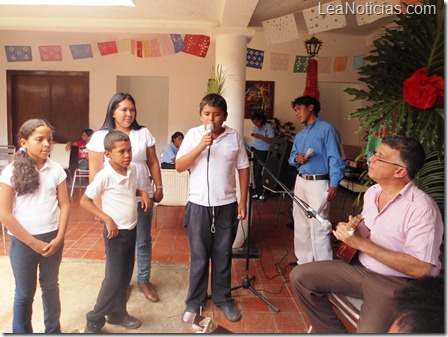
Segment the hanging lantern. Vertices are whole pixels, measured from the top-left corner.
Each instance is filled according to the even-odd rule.
[[[322,41],[313,36],[313,37],[305,41],[305,45],[308,55],[308,62],[306,79],[305,90],[303,95],[311,96],[318,100],[320,97],[320,93],[318,87],[318,62],[313,58],[318,55],[318,53],[322,45]]]
[[[313,58],[318,55],[318,53],[323,43],[322,41],[317,38],[313,35],[313,37],[309,39],[304,41],[304,42],[309,58]]]

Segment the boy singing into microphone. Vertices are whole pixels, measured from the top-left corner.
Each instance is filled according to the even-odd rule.
[[[216,94],[207,94],[200,103],[200,118],[202,125],[191,129],[187,132],[176,157],[176,170],[181,173],[189,168],[190,172],[189,198],[186,207],[185,226],[189,237],[191,255],[189,285],[189,291],[185,302],[186,308],[181,320],[186,323],[193,322],[195,317],[206,304],[209,275],[209,264],[211,259],[211,298],[215,305],[221,309],[228,320],[234,322],[240,319],[241,315],[234,303],[231,293],[231,273],[232,245],[236,235],[239,222],[246,217],[246,204],[248,195],[249,175],[249,163],[242,138],[237,131],[223,124],[228,116],[226,100],[221,96]],[[240,202],[237,204],[236,187],[236,171],[238,171],[240,187]]]

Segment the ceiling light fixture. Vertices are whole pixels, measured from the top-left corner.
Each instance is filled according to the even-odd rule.
[[[307,52],[309,57],[312,58],[313,58],[318,55],[318,53],[323,43],[322,41],[317,38],[313,35],[312,38],[309,39],[304,41]]]
[[[47,5],[70,6],[120,6],[135,7],[135,6],[132,0],[0,0],[0,5]]]

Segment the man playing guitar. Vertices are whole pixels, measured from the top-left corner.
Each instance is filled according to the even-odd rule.
[[[428,275],[436,276],[440,273],[441,263],[439,259],[441,242],[443,238],[443,224],[440,210],[432,198],[416,186],[412,179],[423,166],[425,159],[424,150],[418,141],[401,136],[390,136],[384,138],[376,153],[371,156],[368,171],[369,177],[377,183],[365,192],[362,216],[366,217],[360,222],[357,230],[349,231],[345,223],[339,223],[334,233],[336,238],[359,252],[349,264],[345,260],[319,261],[296,266],[290,274],[290,280],[316,333],[336,333],[347,332],[345,327],[336,315],[327,296],[330,291],[364,299],[357,328],[358,333],[384,333],[388,331],[395,313],[393,303],[395,293],[413,280]]]

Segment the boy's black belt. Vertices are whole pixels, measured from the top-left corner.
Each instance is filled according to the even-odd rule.
[[[323,174],[311,175],[299,173],[297,174],[302,178],[306,180],[329,180],[329,175],[327,174]]]

